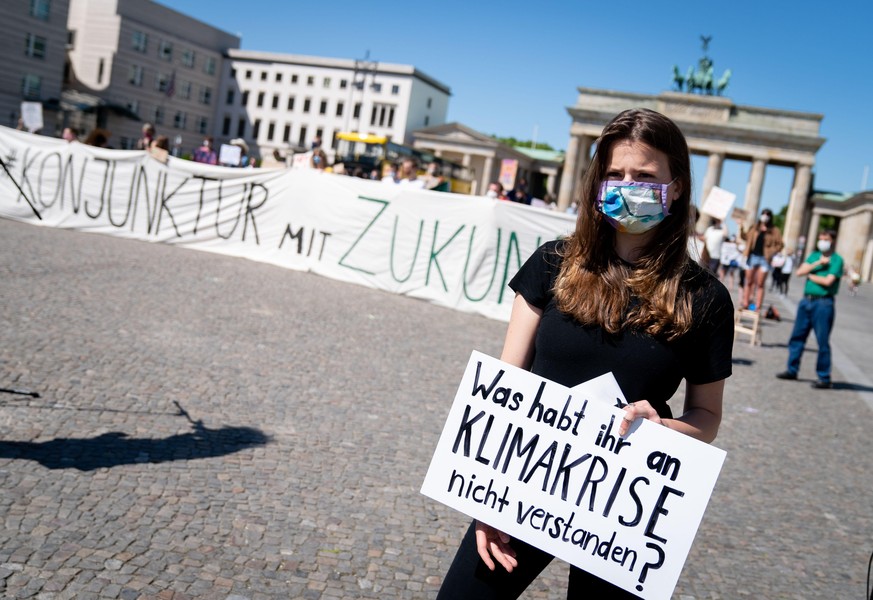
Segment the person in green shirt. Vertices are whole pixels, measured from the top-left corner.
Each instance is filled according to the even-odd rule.
[[[841,256],[834,252],[836,233],[829,229],[818,234],[817,248],[796,271],[796,276],[807,276],[803,298],[799,304],[796,319],[789,343],[789,355],[786,371],[776,374],[779,379],[793,380],[797,379],[805,343],[811,330],[815,332],[818,348],[816,367],[817,379],[811,386],[820,389],[828,389],[832,387],[831,376],[831,354],[829,340],[835,317],[834,301],[844,269],[844,262]]]

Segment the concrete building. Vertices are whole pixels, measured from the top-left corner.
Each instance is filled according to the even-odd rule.
[[[158,134],[168,135],[173,149],[183,154],[198,146],[203,137],[213,131],[223,57],[229,50],[240,47],[240,38],[149,0],[71,0],[68,23],[70,38],[68,83],[74,91],[97,98],[96,103],[122,109],[106,111],[95,125],[109,129],[112,133],[110,144],[118,148],[132,148],[140,134],[143,121],[154,123]]]
[[[61,96],[67,39],[67,22],[70,0],[17,0],[0,2],[0,51],[5,58],[0,65],[0,123],[12,127],[17,127],[22,101],[39,101],[43,103],[45,126],[42,133],[54,134],[53,119]]]
[[[822,192],[815,192],[811,198],[812,209],[806,231],[806,242],[804,248],[804,256],[808,256],[815,248],[815,241],[821,228],[821,217],[826,216],[834,217],[837,222],[836,252],[844,258],[846,269],[852,267],[860,273],[863,281],[868,282],[873,281],[873,190],[858,193],[842,195]]]
[[[530,192],[541,198],[548,194],[554,196],[558,185],[563,157],[558,153],[515,148],[504,144],[493,138],[459,123],[455,122],[421,129],[414,132],[414,147],[432,152],[436,156],[461,164],[466,167],[473,177],[472,194],[484,194],[489,184],[500,180],[502,165],[508,162],[515,167],[515,182],[525,178]]]
[[[257,156],[271,155],[275,149],[284,152],[309,148],[315,138],[321,138],[325,150],[334,149],[337,132],[351,131],[389,137],[398,144],[410,141],[413,130],[445,122],[451,92],[447,86],[412,66],[361,60],[338,59],[231,49],[227,53],[218,100],[217,121],[212,129],[217,142],[225,142],[232,138],[243,138]]]

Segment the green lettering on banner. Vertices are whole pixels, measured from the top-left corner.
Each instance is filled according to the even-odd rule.
[[[469,264],[472,253],[472,247],[477,227],[473,225],[469,241],[463,274],[463,289],[464,297],[473,302],[480,302],[487,296],[493,286],[498,264],[497,256],[499,256],[501,243],[502,229],[500,228],[497,229],[497,243],[495,251],[495,259],[490,279],[487,287],[480,297],[474,298],[469,294],[467,286]],[[485,257],[483,255],[483,262]]]
[[[339,260],[337,264],[344,267],[371,275],[375,275],[373,271],[368,271],[362,268],[356,267],[345,263],[345,260],[372,226],[386,210],[390,203],[388,201],[379,199],[371,198],[363,196],[358,196],[359,199],[377,203],[383,205],[379,211],[367,225],[356,240],[352,244],[343,256]]]
[[[395,281],[399,283],[403,283],[409,280],[413,273],[421,243],[423,231],[424,223],[423,219],[420,220],[417,240],[415,249],[409,271],[405,278],[398,278],[395,272],[394,265],[394,253],[399,217],[395,216],[394,224],[391,241],[389,261],[391,274]]]
[[[439,221],[436,221],[434,227],[434,232],[431,249],[426,278],[425,285],[429,285],[430,275],[432,266],[435,265],[441,281],[443,285],[443,290],[448,292],[448,287],[437,259],[437,257],[463,230],[467,226],[461,225],[438,250],[434,251],[439,225]]]

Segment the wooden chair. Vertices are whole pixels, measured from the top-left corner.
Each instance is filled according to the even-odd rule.
[[[750,336],[749,341],[750,345],[761,345],[762,341],[761,337],[760,322],[762,317],[761,312],[744,309],[740,309],[735,311],[735,335],[742,334]]]

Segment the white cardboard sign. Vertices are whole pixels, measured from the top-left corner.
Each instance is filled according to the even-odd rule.
[[[421,489],[421,493],[529,543],[644,598],[656,600],[670,599],[726,455],[722,450],[647,420],[637,420],[623,439],[617,434],[624,398],[611,372],[571,389],[478,352],[472,353]]]
[[[722,221],[726,220],[736,199],[736,194],[715,186],[710,191],[701,208],[702,212],[710,215]]]

